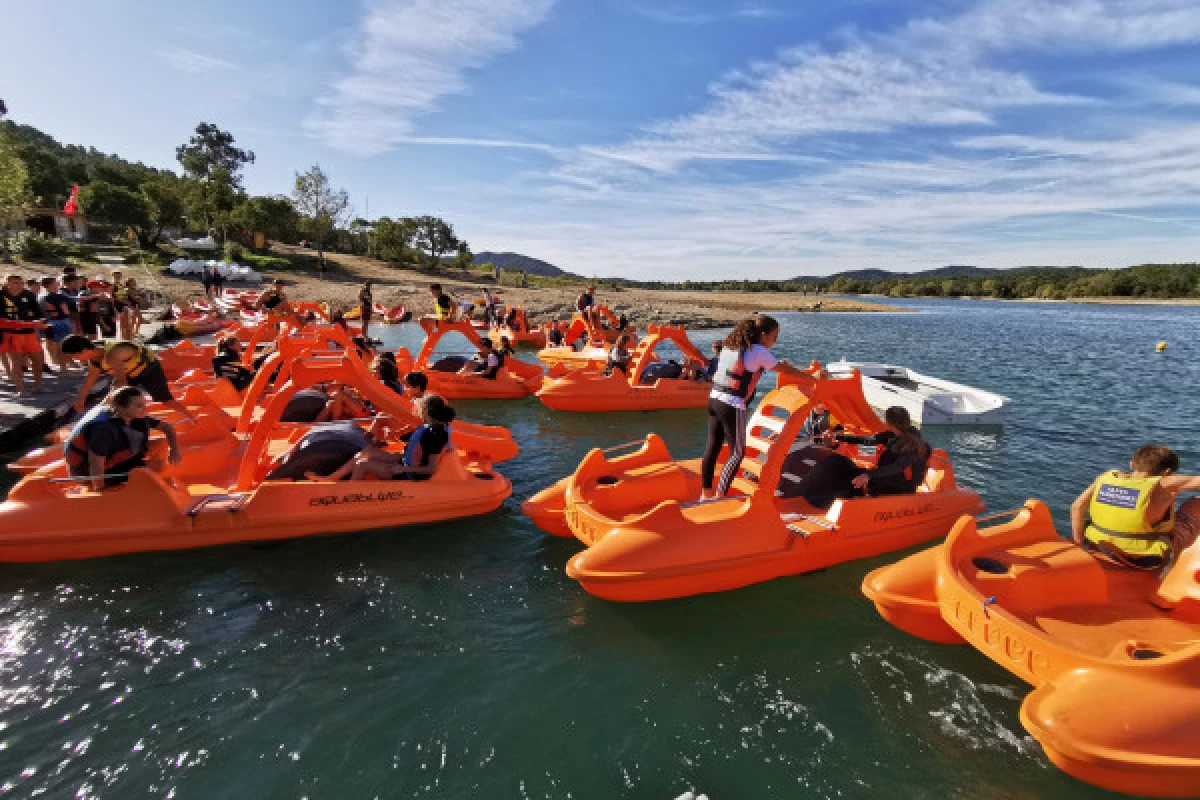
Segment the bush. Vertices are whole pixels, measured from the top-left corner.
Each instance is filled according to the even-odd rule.
[[[240,263],[244,260],[246,253],[245,249],[242,245],[235,241],[227,241],[224,246],[223,254],[226,261]]]
[[[259,271],[268,270],[288,270],[293,266],[293,262],[288,258],[277,256],[261,255],[247,252],[243,254],[241,261],[242,265],[251,267]]]
[[[12,240],[12,250],[25,260],[36,261],[57,262],[63,259],[73,251],[68,243],[56,238],[47,236],[37,231],[26,230],[17,233]]]

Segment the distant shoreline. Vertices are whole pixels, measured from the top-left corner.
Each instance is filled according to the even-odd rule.
[[[1128,297],[1086,297],[1059,299],[1055,298],[1004,298],[971,296],[937,297],[916,297],[896,298],[885,295],[871,294],[864,294],[857,297],[868,297],[891,301],[902,300],[919,300],[938,301],[945,300],[990,301],[1011,303],[1018,302],[1056,304],[1105,305],[1169,306],[1190,307],[1200,307],[1200,297],[1162,298]]]

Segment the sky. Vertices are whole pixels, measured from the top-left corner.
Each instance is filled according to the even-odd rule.
[[[442,215],[475,250],[519,251],[583,275],[652,279],[777,278],[868,268],[915,271],[951,264],[1108,266],[1200,260],[1200,7],[1192,0],[363,0],[288,2],[61,0],[52,5],[11,3],[1,18],[0,91],[14,121],[33,125],[64,142],[89,145],[158,167],[175,167],[174,151],[200,121],[214,122],[258,155],[244,179],[253,194],[289,193],[296,172],[318,163],[350,195],[357,217]]]

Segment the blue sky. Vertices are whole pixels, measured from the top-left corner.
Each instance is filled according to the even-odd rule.
[[[834,3],[757,0],[377,0],[369,2],[60,2],[52,7],[20,2],[5,11],[0,86],[12,119],[34,125],[57,137],[160,166],[174,166],[174,149],[200,120],[215,122],[259,155],[245,182],[254,193],[287,193],[295,172],[318,162],[351,196],[359,215],[442,214],[476,250],[515,250],[583,274],[666,278],[783,277],[869,267],[916,271],[952,263],[1004,267],[1032,264],[1119,266],[1145,261],[1200,261],[1200,4],[1192,0],[849,0]]]

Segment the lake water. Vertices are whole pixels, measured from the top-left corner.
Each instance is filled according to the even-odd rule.
[[[1027,687],[970,648],[926,644],[885,624],[858,590],[864,573],[895,555],[726,593],[657,604],[618,605],[590,597],[563,573],[576,544],[544,536],[518,513],[519,500],[569,472],[587,450],[659,431],[679,456],[697,456],[703,444],[704,411],[594,416],[553,413],[534,401],[459,404],[466,418],[510,426],[524,451],[500,469],[514,481],[514,497],[495,515],[453,523],[296,542],[58,564],[0,566],[0,797],[231,798],[674,798],[690,788],[715,800],[752,797],[1083,798],[1106,796],[1054,769],[1020,726],[1016,712]],[[930,440],[949,451],[960,481],[980,492],[993,510],[1012,508],[1032,496],[1048,501],[1062,520],[1071,498],[1101,469],[1123,466],[1135,445],[1156,440],[1180,449],[1186,470],[1200,470],[1199,309],[938,301],[909,303],[920,314],[784,315],[779,352],[796,362],[841,358],[888,361],[1008,394],[1015,402],[1004,429],[928,430]],[[415,328],[383,329],[391,342],[415,343]],[[716,331],[694,337],[707,346]]]

